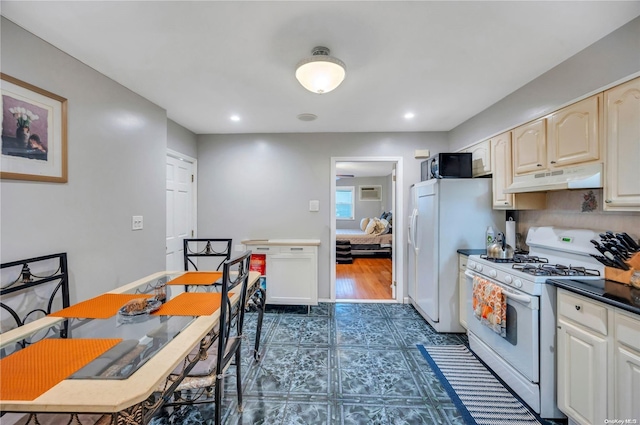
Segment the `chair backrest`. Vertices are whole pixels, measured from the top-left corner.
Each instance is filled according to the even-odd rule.
[[[0,264],[0,319],[3,323],[0,327],[0,332],[22,326],[29,321],[37,319],[58,310],[70,306],[69,284],[66,253],[61,253]],[[68,330],[68,322],[64,321],[60,329],[60,337],[66,338]]]
[[[217,371],[222,370],[235,350],[227,350],[230,337],[241,336],[243,327],[245,306],[247,301],[247,291],[249,276],[249,268],[251,255],[251,251],[245,251],[244,253],[231,259],[224,261],[223,266],[223,274],[221,288],[221,303],[218,336],[218,366]],[[240,291],[240,301],[234,306],[232,306],[228,295],[231,290],[233,292]],[[232,335],[232,324],[235,318],[236,335]],[[235,338],[234,343],[239,344],[241,338]],[[234,315],[234,307],[237,308],[237,314]]]
[[[188,272],[190,264],[196,272],[199,269],[194,260],[200,257],[207,257],[213,261],[213,264],[209,261],[205,264],[206,270],[220,270],[224,261],[229,260],[231,256],[232,239],[208,238],[198,238],[196,239],[184,239],[183,245],[184,259],[184,270]]]

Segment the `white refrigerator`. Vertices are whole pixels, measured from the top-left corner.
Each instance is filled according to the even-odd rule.
[[[475,179],[432,179],[412,185],[410,193],[410,214],[408,228],[408,294],[411,303],[437,332],[466,332],[459,322],[458,279],[458,248],[478,249],[486,247],[485,234],[487,227],[491,225],[495,229],[502,229],[497,223],[504,223],[504,213],[492,210],[491,178],[477,178]]]

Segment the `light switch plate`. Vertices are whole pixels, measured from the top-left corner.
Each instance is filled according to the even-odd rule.
[[[143,228],[143,216],[133,216],[132,219],[132,230],[142,230]]]
[[[309,211],[312,212],[318,212],[319,210],[319,200],[311,200],[309,203]]]

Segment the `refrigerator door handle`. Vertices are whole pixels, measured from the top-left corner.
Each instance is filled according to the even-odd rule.
[[[418,221],[417,220],[419,213],[417,209],[414,209],[414,211],[412,215],[412,222],[413,240],[413,246],[416,253],[420,250],[417,244],[418,243],[417,238],[418,233],[417,230]]]
[[[414,245],[412,231],[413,233],[413,216],[415,211],[414,209],[409,217],[408,232],[408,238],[409,244],[410,244],[412,248]]]

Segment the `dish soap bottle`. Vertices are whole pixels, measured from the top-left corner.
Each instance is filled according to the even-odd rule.
[[[486,247],[488,247],[494,243],[495,241],[495,235],[492,226],[488,226],[486,232],[486,239],[485,237],[486,243]]]

